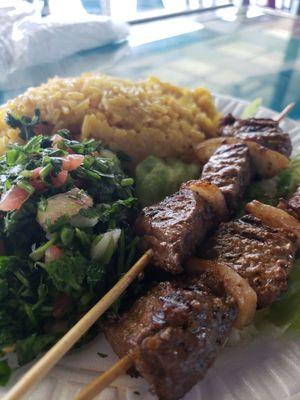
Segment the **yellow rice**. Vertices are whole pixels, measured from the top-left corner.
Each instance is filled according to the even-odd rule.
[[[7,143],[18,140],[18,132],[8,127],[5,122],[5,116],[8,111],[21,115],[32,116],[35,108],[39,108],[41,112],[41,119],[50,123],[53,128],[53,132],[61,128],[68,128],[75,134],[85,138],[93,137],[101,140],[114,151],[121,150],[129,155],[136,164],[150,154],[162,157],[173,157],[187,160],[191,159],[191,151],[192,145],[208,137],[215,136],[219,118],[211,94],[203,88],[192,90],[177,87],[160,81],[156,78],[151,78],[145,81],[134,82],[98,74],[86,74],[73,78],[53,78],[46,83],[38,87],[28,89],[25,93],[10,101],[0,108],[0,153],[4,153]]]

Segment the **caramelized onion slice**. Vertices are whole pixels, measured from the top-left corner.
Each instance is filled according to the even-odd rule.
[[[195,144],[194,151],[197,158],[201,164],[205,164],[214,153],[221,145],[226,144],[236,143],[237,141],[236,139],[232,138],[216,137],[218,138],[214,138],[208,139],[196,145]]]
[[[276,151],[269,149],[251,141],[245,141],[249,149],[251,158],[255,168],[255,172],[262,178],[271,178],[275,176],[280,172],[288,167],[289,163],[289,159],[282,154]]]
[[[226,220],[228,217],[228,211],[225,199],[223,194],[219,188],[215,185],[207,181],[203,180],[196,180],[192,181],[188,181],[181,187],[188,188],[201,196],[210,206],[214,214],[218,220]]]
[[[226,292],[233,297],[238,307],[239,312],[234,324],[236,328],[240,329],[248,325],[252,322],[256,310],[257,302],[257,295],[246,280],[240,276],[237,272],[232,269],[225,264],[209,260],[204,260],[196,258],[190,258],[186,264],[186,270],[191,273],[202,273],[208,271],[210,271],[222,281],[223,281]]]
[[[287,168],[289,161],[287,157],[276,151],[267,148],[252,141],[245,141],[249,149],[250,155],[257,175],[262,178],[270,178],[277,175],[281,171]],[[197,158],[204,165],[219,147],[224,144],[231,144],[240,142],[242,141],[231,137],[226,138],[221,137],[209,139],[196,145],[194,150]]]
[[[248,213],[253,215],[261,220],[265,224],[272,227],[277,228],[283,228],[295,234],[297,238],[297,246],[300,250],[300,222],[295,218],[289,214],[285,211],[279,208],[264,204],[256,200],[254,200],[247,204],[245,208]]]

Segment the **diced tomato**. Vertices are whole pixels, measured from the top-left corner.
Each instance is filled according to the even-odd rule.
[[[30,185],[34,187],[34,188],[37,192],[41,192],[48,186],[45,183],[38,179],[29,179],[29,181]]]
[[[31,174],[31,179],[33,179],[33,180],[38,178],[41,170],[42,170],[42,167],[38,167],[31,171],[32,175]]]
[[[51,181],[54,187],[58,188],[62,186],[66,181],[68,176],[68,171],[64,170],[63,170],[59,172],[57,176],[55,176],[51,175]]]
[[[49,123],[45,121],[41,121],[40,123],[35,126],[34,126],[33,130],[35,135],[43,134],[44,135],[51,135],[52,131],[54,127],[54,125]]]
[[[63,251],[57,246],[56,245],[52,245],[46,250],[45,255],[45,263],[47,263],[56,260],[62,256],[63,255]]]
[[[46,187],[46,184],[39,179],[39,175],[42,168],[43,167],[39,167],[33,170],[32,171],[32,175],[30,179],[29,178],[29,183],[39,192],[43,191]]]
[[[62,168],[68,171],[72,171],[77,169],[83,162],[84,160],[84,156],[79,154],[71,154],[69,155],[61,158],[62,160]]]
[[[56,134],[52,136],[53,146],[54,148],[58,148],[60,146],[56,146],[62,141],[63,141],[63,137],[58,134]],[[66,147],[66,151],[70,154],[74,154],[73,150],[72,149],[68,147],[67,149]]]
[[[67,294],[63,293],[56,298],[53,308],[52,314],[54,318],[62,318],[66,312],[71,302],[71,299]]]
[[[10,211],[19,209],[26,200],[30,197],[30,193],[27,191],[17,186],[13,186],[12,188],[7,191],[4,195],[2,195],[0,202],[0,210],[5,211]]]

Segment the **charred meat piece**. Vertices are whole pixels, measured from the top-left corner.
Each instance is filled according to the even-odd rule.
[[[262,203],[256,200],[254,200],[245,205],[245,210],[250,214],[257,218],[261,221],[266,225],[270,227],[283,229],[290,232],[295,236],[296,240],[296,245],[300,251],[300,224],[299,220],[283,209]]]
[[[195,192],[205,200],[209,205],[212,211],[214,218],[216,224],[220,222],[220,221],[224,221],[228,219],[229,214],[226,203],[225,198],[221,190],[215,185],[207,181],[203,180],[192,180],[186,182],[182,184],[181,188],[189,189]]]
[[[300,219],[300,186],[299,186],[296,191],[291,197],[289,200],[281,199],[279,205],[279,207],[285,210],[296,218],[299,219]]]
[[[185,269],[187,273],[198,273],[208,272],[216,278],[217,277],[222,281],[227,294],[231,295],[236,302],[238,309],[238,316],[235,321],[234,326],[239,329],[241,329],[251,323],[255,314],[257,306],[257,296],[255,292],[251,287],[246,279],[242,278],[236,271],[225,264],[217,261],[200,259],[195,257],[190,257],[185,264]]]
[[[219,187],[225,198],[228,208],[233,215],[236,210],[251,179],[252,171],[249,150],[246,144],[242,143],[235,143],[233,144],[225,144],[219,147],[205,165],[203,169],[201,179],[205,180]]]
[[[222,223],[214,234],[203,246],[202,257],[213,260],[223,262],[232,268],[247,280],[257,295],[258,308],[266,307],[274,301],[280,293],[287,290],[287,277],[294,261],[296,249],[296,239],[295,235],[283,229],[277,228],[272,228],[263,224],[259,219],[253,216],[247,215],[239,219],[226,223]]]
[[[136,223],[136,228],[137,234],[141,236],[143,249],[151,248],[154,252],[153,259],[153,264],[170,272],[175,273],[179,273],[183,271],[182,263],[188,256],[194,252],[197,243],[203,239],[212,223],[212,217],[210,209],[207,203],[196,193],[188,189],[182,189],[159,203],[149,207],[144,208]]]
[[[300,219],[300,187],[298,187],[296,191],[293,195],[288,201],[288,206],[294,213],[297,218]]]
[[[263,179],[274,177],[283,170],[287,168],[289,164],[289,160],[287,157],[280,153],[263,146],[253,141],[243,141],[247,146],[249,150],[250,156],[253,166],[254,174]],[[203,164],[207,163],[209,159],[220,146],[226,144],[233,144],[241,141],[242,140],[232,137],[218,137],[214,138],[208,139],[196,145],[194,148],[195,155],[199,162]]]
[[[183,271],[182,262],[194,252],[196,245],[204,238],[210,227],[220,219],[220,214],[214,218],[211,212],[212,208],[200,194],[198,190],[191,190],[193,186],[197,187],[197,181],[193,181],[190,189],[185,185],[175,194],[152,206],[144,208],[136,223],[137,234],[142,237],[142,244],[143,250],[150,248],[154,251],[153,264],[172,273],[179,273]],[[252,172],[248,147],[244,143],[225,144],[219,147],[204,167],[200,184],[206,183],[219,189],[225,200],[227,209],[234,214],[250,181]],[[223,213],[226,220],[227,210]]]
[[[290,136],[279,127],[278,122],[271,119],[260,119],[256,118],[244,119],[238,119],[229,114],[221,121],[220,132],[221,136],[230,136],[244,140],[253,141],[263,146],[279,152],[288,157],[289,157],[292,151],[292,146]]]
[[[132,356],[136,370],[150,383],[152,391],[161,399],[168,400],[179,399],[188,391],[202,378],[215,359],[220,348],[228,336],[230,332],[237,315],[237,308],[232,298],[226,294],[222,283],[208,273],[200,276],[186,276],[158,284],[136,302],[129,312],[125,313],[119,320],[108,322],[105,328],[105,335],[116,353],[121,357],[128,353]]]

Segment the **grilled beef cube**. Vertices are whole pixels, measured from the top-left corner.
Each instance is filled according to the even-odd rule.
[[[142,237],[142,245],[143,249],[151,248],[154,252],[153,259],[153,264],[170,272],[175,273],[179,273],[183,271],[182,263],[188,256],[194,252],[196,244],[203,239],[212,223],[212,217],[210,209],[207,203],[196,193],[188,189],[181,189],[181,190],[166,198],[158,204],[144,208],[136,223],[136,233]]]
[[[252,174],[252,171],[249,150],[246,144],[242,143],[236,143],[234,144],[226,144],[219,147],[203,168],[201,179],[208,181],[219,187],[225,198],[227,206],[231,213],[233,215],[238,207],[246,189],[250,182]]]
[[[256,118],[244,119],[238,119],[229,114],[221,121],[220,132],[221,136],[232,136],[239,139],[253,141],[263,146],[281,153],[287,157],[291,156],[292,148],[291,140],[289,134],[284,132],[279,126],[278,122],[271,119],[260,119]]]
[[[266,226],[258,218],[248,215],[239,219],[226,223],[222,223],[214,234],[203,246],[203,250],[201,256],[208,259],[220,261],[225,263],[232,268],[247,280],[257,295],[258,308],[266,307],[274,301],[280,293],[287,290],[287,280],[288,274],[294,262],[296,249],[296,239],[293,234],[283,229],[277,229]]]
[[[148,381],[152,390],[160,399],[171,400],[179,399],[197,383],[202,378],[215,359],[220,348],[224,343],[230,332],[237,315],[237,307],[231,297],[226,294],[222,282],[204,274],[200,276],[183,276],[170,281],[159,283],[145,295],[136,301],[133,307],[118,320],[108,322],[104,330],[106,337],[117,354],[121,357],[127,354],[132,356],[136,371]]]
[[[300,186],[299,186],[296,191],[289,200],[280,199],[280,205],[279,203],[280,208],[284,209],[289,213],[295,217],[295,218],[300,219]]]

